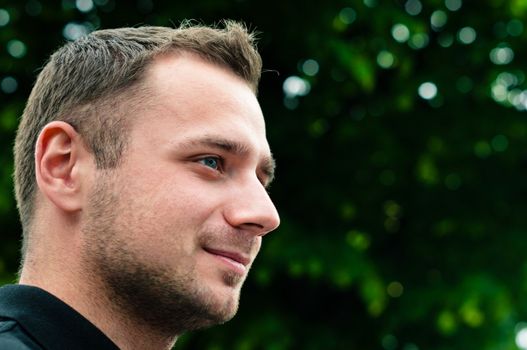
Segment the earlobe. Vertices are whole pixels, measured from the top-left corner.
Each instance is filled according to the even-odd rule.
[[[81,198],[82,182],[82,178],[80,175],[83,169],[83,160],[84,146],[79,135],[72,126],[67,123],[58,121],[54,121],[46,125],[42,130],[37,140],[35,151],[35,170],[38,187],[45,197],[49,199],[56,207],[64,211],[71,212],[80,210],[82,206]]]

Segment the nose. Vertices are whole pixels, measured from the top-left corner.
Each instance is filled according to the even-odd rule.
[[[278,227],[280,223],[279,215],[267,192],[260,182],[255,180],[244,186],[238,186],[233,192],[224,208],[224,216],[227,222],[233,227],[247,231],[257,236],[262,236],[272,231]]]

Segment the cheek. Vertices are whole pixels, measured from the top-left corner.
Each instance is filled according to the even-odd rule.
[[[150,190],[150,197],[153,204],[158,212],[164,212],[170,216],[193,220],[200,222],[206,221],[211,214],[221,208],[221,203],[225,200],[226,196],[221,181],[217,181],[205,180],[198,175],[188,171],[183,170],[178,173],[171,174],[171,178],[167,177],[157,183],[153,184]]]
[[[132,210],[138,213],[149,225],[162,226],[169,226],[173,230],[189,225],[196,226],[206,224],[211,220],[216,220],[215,215],[221,217],[222,204],[228,200],[227,186],[220,180],[204,179],[190,168],[180,163],[174,164],[173,160],[167,161],[163,159],[156,162],[150,162],[148,167],[143,167],[137,162],[135,167],[125,170],[126,178],[121,178],[122,189],[133,206]],[[218,221],[212,224],[219,225]]]
[[[131,185],[125,189],[126,193],[123,197],[123,206],[122,210],[126,219],[122,224],[129,227],[131,233],[148,246],[157,247],[157,249],[173,249],[176,245],[189,252],[195,249],[196,242],[204,227],[215,225],[221,218],[221,205],[219,205],[218,195],[214,196],[212,191],[200,189],[196,184],[184,186],[183,184],[169,183],[165,181],[157,183],[149,183],[136,186]]]

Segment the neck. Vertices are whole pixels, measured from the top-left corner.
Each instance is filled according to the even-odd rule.
[[[82,315],[98,328],[122,350],[149,349],[171,349],[178,338],[173,335],[167,335],[155,329],[145,322],[132,317],[116,305],[104,292],[106,288],[93,277],[93,273],[87,273],[78,262],[78,258],[69,259],[80,253],[69,250],[58,251],[56,246],[40,250],[46,251],[46,256],[34,251],[28,252],[20,277],[20,284],[36,286],[49,292],[70,306]],[[42,257],[60,257],[60,259],[48,259]]]
[[[90,287],[91,295],[84,295],[82,310],[82,314],[104,332],[119,348],[124,350],[155,349],[172,349],[177,339],[175,336],[161,332],[145,322],[137,319],[125,312],[109,298],[107,294],[102,293],[103,287],[94,289]]]

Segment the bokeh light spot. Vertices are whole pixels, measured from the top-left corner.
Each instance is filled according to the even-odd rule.
[[[464,322],[469,326],[474,328],[481,326],[484,321],[485,316],[478,306],[476,302],[472,300],[468,300],[460,309],[460,314]]]
[[[14,77],[8,76],[1,80],[0,85],[1,90],[5,93],[8,94],[14,93],[17,89],[18,88],[18,84],[17,80]]]
[[[462,5],[462,1],[460,0],[445,0],[445,5],[449,11],[456,11],[460,9]]]
[[[355,218],[357,213],[357,209],[355,205],[352,203],[348,203],[350,202],[343,204],[341,208],[341,215],[343,219],[347,220],[351,220]]]
[[[408,27],[403,24],[398,23],[393,26],[391,32],[393,38],[398,42],[402,43],[407,41],[410,37],[410,32],[408,28]]]
[[[488,157],[492,152],[490,145],[485,141],[478,141],[474,146],[474,152],[477,157],[484,159]]]
[[[76,7],[79,11],[84,12],[84,13],[89,12],[94,8],[94,4],[92,0],[76,0]]]
[[[437,326],[438,328],[443,334],[448,335],[454,333],[457,328],[457,322],[454,314],[450,311],[445,310],[441,312],[438,316],[437,321]]]
[[[507,95],[508,91],[506,86],[503,85],[498,83],[499,84],[493,84],[492,88],[491,89],[491,93],[494,100],[498,102],[503,102],[507,100]]]
[[[319,70],[319,65],[317,61],[312,59],[307,59],[309,60],[304,61],[302,65],[302,70],[305,74],[309,76],[313,76],[317,74]]]
[[[388,51],[384,50],[381,50],[377,56],[377,62],[379,66],[385,69],[391,68],[394,65],[395,59],[394,55]]]
[[[519,36],[523,33],[524,29],[524,25],[523,25],[522,21],[521,21],[517,19],[511,19],[507,24],[506,29],[508,34],[512,36]]]
[[[348,245],[349,245],[353,248],[359,251],[363,251],[367,249],[370,245],[370,239],[366,233],[356,230],[352,230],[346,234],[346,241]]]
[[[438,91],[437,87],[434,83],[430,82],[425,82],[420,85],[418,89],[418,93],[421,98],[428,100],[430,100],[436,97]]]
[[[314,137],[318,137],[322,135],[327,131],[329,127],[328,123],[325,119],[321,118],[318,119],[309,124],[309,129],[310,135]]]
[[[439,182],[439,176],[437,167],[432,157],[428,155],[423,155],[419,160],[417,167],[417,178],[422,182],[428,185],[433,185]]]
[[[310,90],[310,85],[308,81],[297,76],[290,76],[284,81],[283,86],[283,90],[286,96],[292,97],[299,96],[304,96],[308,94]]]
[[[467,45],[473,43],[475,40],[477,35],[475,30],[471,27],[465,27],[461,29],[460,29],[458,33],[458,40],[462,43]]]
[[[527,350],[527,327],[524,326],[517,331],[515,339],[515,342],[518,347],[523,350]]]
[[[264,268],[260,268],[256,270],[255,269],[253,276],[256,280],[258,284],[264,286],[268,285],[271,281],[271,274],[269,270]]]
[[[303,264],[297,261],[291,261],[293,262],[289,262],[288,269],[290,275],[294,277],[297,277],[303,274],[304,272],[304,268]]]
[[[407,2],[405,4],[405,9],[407,13],[413,16],[415,16],[419,14],[422,10],[422,3],[418,0],[407,0]]]
[[[443,33],[437,39],[440,46],[446,48],[450,47],[453,44],[454,40],[453,36],[452,35],[447,33]]]
[[[82,24],[71,22],[67,24],[66,24],[63,30],[63,36],[68,40],[73,41],[79,39],[79,38],[88,34],[93,30],[93,28],[87,24]]]
[[[499,84],[506,86],[507,88],[518,84],[519,82],[518,76],[514,74],[507,72],[502,72],[497,76],[496,81]]]
[[[497,65],[505,65],[511,62],[514,58],[514,51],[506,45],[503,44],[491,50],[489,57],[492,62]]]
[[[353,281],[353,277],[349,271],[344,269],[337,269],[339,270],[334,270],[332,273],[332,279],[336,286],[346,288],[350,286]]]
[[[283,102],[285,107],[290,110],[293,110],[297,108],[299,104],[299,101],[297,97],[293,97],[285,96]]]
[[[404,289],[403,285],[400,282],[396,281],[392,281],[387,287],[387,291],[388,295],[394,298],[397,298],[403,295]]]
[[[400,205],[396,202],[392,200],[389,200],[384,203],[384,207],[385,213],[388,217],[397,218],[401,215],[402,211],[402,209]]]
[[[505,152],[508,147],[509,143],[508,138],[504,135],[499,134],[501,135],[497,135],[492,139],[491,144],[493,149],[497,152]]]
[[[387,350],[394,350],[396,349],[398,345],[398,341],[396,337],[390,334],[388,334],[382,338],[381,344],[384,349]]]
[[[425,33],[417,33],[413,35],[412,35],[409,42],[409,46],[413,49],[421,49],[427,46],[429,42],[429,38],[427,34]]]
[[[440,137],[433,136],[428,139],[427,146],[428,150],[429,150],[434,153],[439,154],[444,150],[445,143],[444,142]]]
[[[414,35],[413,35],[410,40],[409,42],[409,46],[414,49],[421,49],[427,46],[429,42],[429,38],[428,34],[424,33],[418,33]]]
[[[5,26],[9,23],[10,19],[10,15],[8,11],[4,9],[0,9],[0,26]]]
[[[456,230],[457,226],[456,221],[449,219],[443,219],[436,223],[434,229],[435,233],[439,236],[444,236],[452,234]],[[436,282],[434,283],[440,282],[441,278],[441,271],[434,269],[428,271],[428,276],[430,280]]]
[[[7,50],[10,55],[16,58],[20,58],[24,57],[27,51],[27,47],[26,46],[22,41],[18,40],[10,40],[7,44]]]
[[[430,23],[432,27],[432,29],[436,30],[436,31],[442,28],[446,24],[447,20],[447,14],[443,11],[439,10],[435,10],[432,14],[430,18]]]
[[[525,108],[523,104],[523,103],[527,101],[526,98],[527,98],[526,93],[519,89],[513,89],[508,92],[507,93],[507,102],[508,102],[519,110],[524,110]]]
[[[352,23],[356,20],[356,13],[354,9],[349,7],[345,7],[347,8],[343,8],[339,13],[339,20],[348,25]]]

